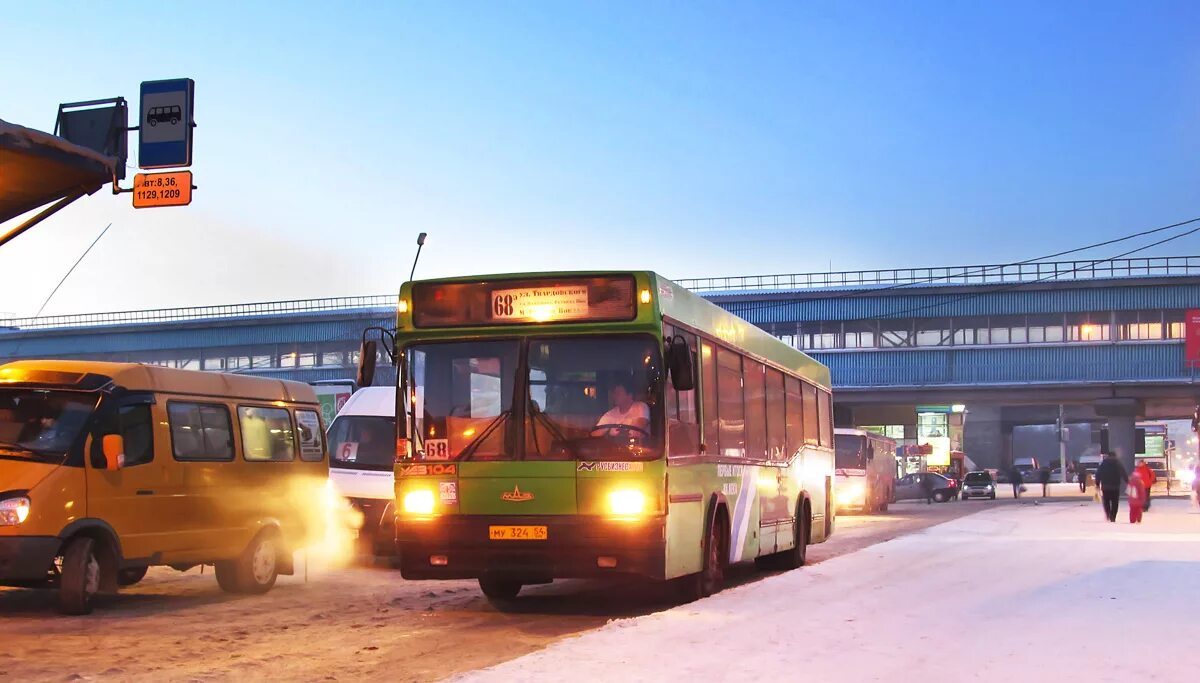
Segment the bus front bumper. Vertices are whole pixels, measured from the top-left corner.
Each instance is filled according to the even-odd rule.
[[[575,515],[537,516],[501,516],[452,515],[425,519],[396,519],[396,541],[402,576],[407,579],[455,579],[501,577],[536,582],[562,578],[591,578],[621,575],[632,575],[661,580],[665,578],[665,518],[657,517],[627,521]],[[490,528],[499,527],[546,527],[546,540],[491,540]]]
[[[27,536],[0,537],[0,583],[17,585],[42,581],[47,579],[55,557],[60,549],[62,542],[58,537]]]

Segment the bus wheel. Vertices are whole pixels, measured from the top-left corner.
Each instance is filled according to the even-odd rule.
[[[796,520],[795,529],[795,547],[779,554],[779,568],[786,570],[791,570],[803,566],[806,562],[810,520],[807,506],[802,506]]]
[[[700,572],[684,578],[680,583],[680,597],[687,602],[710,596],[720,591],[723,586],[728,555],[725,530],[724,517],[717,513],[709,525],[703,549],[703,564]]]
[[[124,587],[132,586],[140,582],[146,575],[148,571],[148,567],[134,567],[120,570],[117,575],[117,581],[119,586]]]
[[[515,599],[519,593],[523,585],[520,581],[487,577],[482,577],[477,580],[481,590],[490,601],[507,601]]]
[[[59,610],[65,614],[72,615],[89,614],[92,610],[94,597],[99,592],[101,568],[95,552],[95,542],[92,538],[80,537],[70,541],[63,555],[59,592]]]

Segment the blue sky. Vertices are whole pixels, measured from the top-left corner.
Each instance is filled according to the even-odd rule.
[[[135,103],[139,81],[186,76],[196,80],[195,195],[190,208],[133,211],[127,195],[96,194],[0,250],[0,269],[11,277],[0,296],[0,313],[30,315],[105,224],[114,226],[48,306],[47,314],[389,292],[407,276],[417,231],[431,233],[417,274],[427,276],[548,269],[651,268],[673,277],[1001,262],[1026,258],[1200,215],[1200,4],[1192,2],[800,3],[345,3],[168,3],[119,6],[66,2],[24,6],[6,17],[0,118],[49,131],[58,102],[124,95]],[[1200,253],[1200,235],[1162,247],[1157,253]]]

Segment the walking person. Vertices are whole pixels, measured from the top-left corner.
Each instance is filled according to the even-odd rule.
[[[1089,476],[1087,468],[1081,463],[1077,467],[1077,477],[1081,494],[1082,493],[1086,493],[1087,484]]]
[[[932,504],[936,482],[932,476],[927,472],[920,475],[922,479],[920,483],[922,491],[925,495],[927,504]]]
[[[1051,471],[1048,466],[1044,466],[1039,470],[1038,477],[1043,489],[1042,494],[1043,499],[1048,496],[1048,486],[1050,482],[1051,475]]]
[[[1143,504],[1143,510],[1148,511],[1150,507],[1151,490],[1157,478],[1153,471],[1144,460],[1135,467],[1135,472],[1140,475],[1145,487],[1145,496]]]
[[[1019,498],[1020,492],[1023,487],[1023,476],[1020,470],[1015,466],[1011,469],[1010,478],[1013,489],[1013,498],[1015,499]]]
[[[1119,508],[1120,493],[1130,478],[1123,465],[1117,458],[1115,453],[1107,453],[1097,469],[1096,477],[1106,517],[1109,522],[1115,523]]]
[[[1148,498],[1148,488],[1140,470],[1142,468],[1136,468],[1129,479],[1128,489],[1129,519],[1131,524],[1141,524],[1142,514]]]

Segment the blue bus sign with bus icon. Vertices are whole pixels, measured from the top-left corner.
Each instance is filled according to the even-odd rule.
[[[186,167],[192,164],[194,85],[193,79],[173,79],[169,80],[142,82],[141,89],[138,166],[144,169]]]

